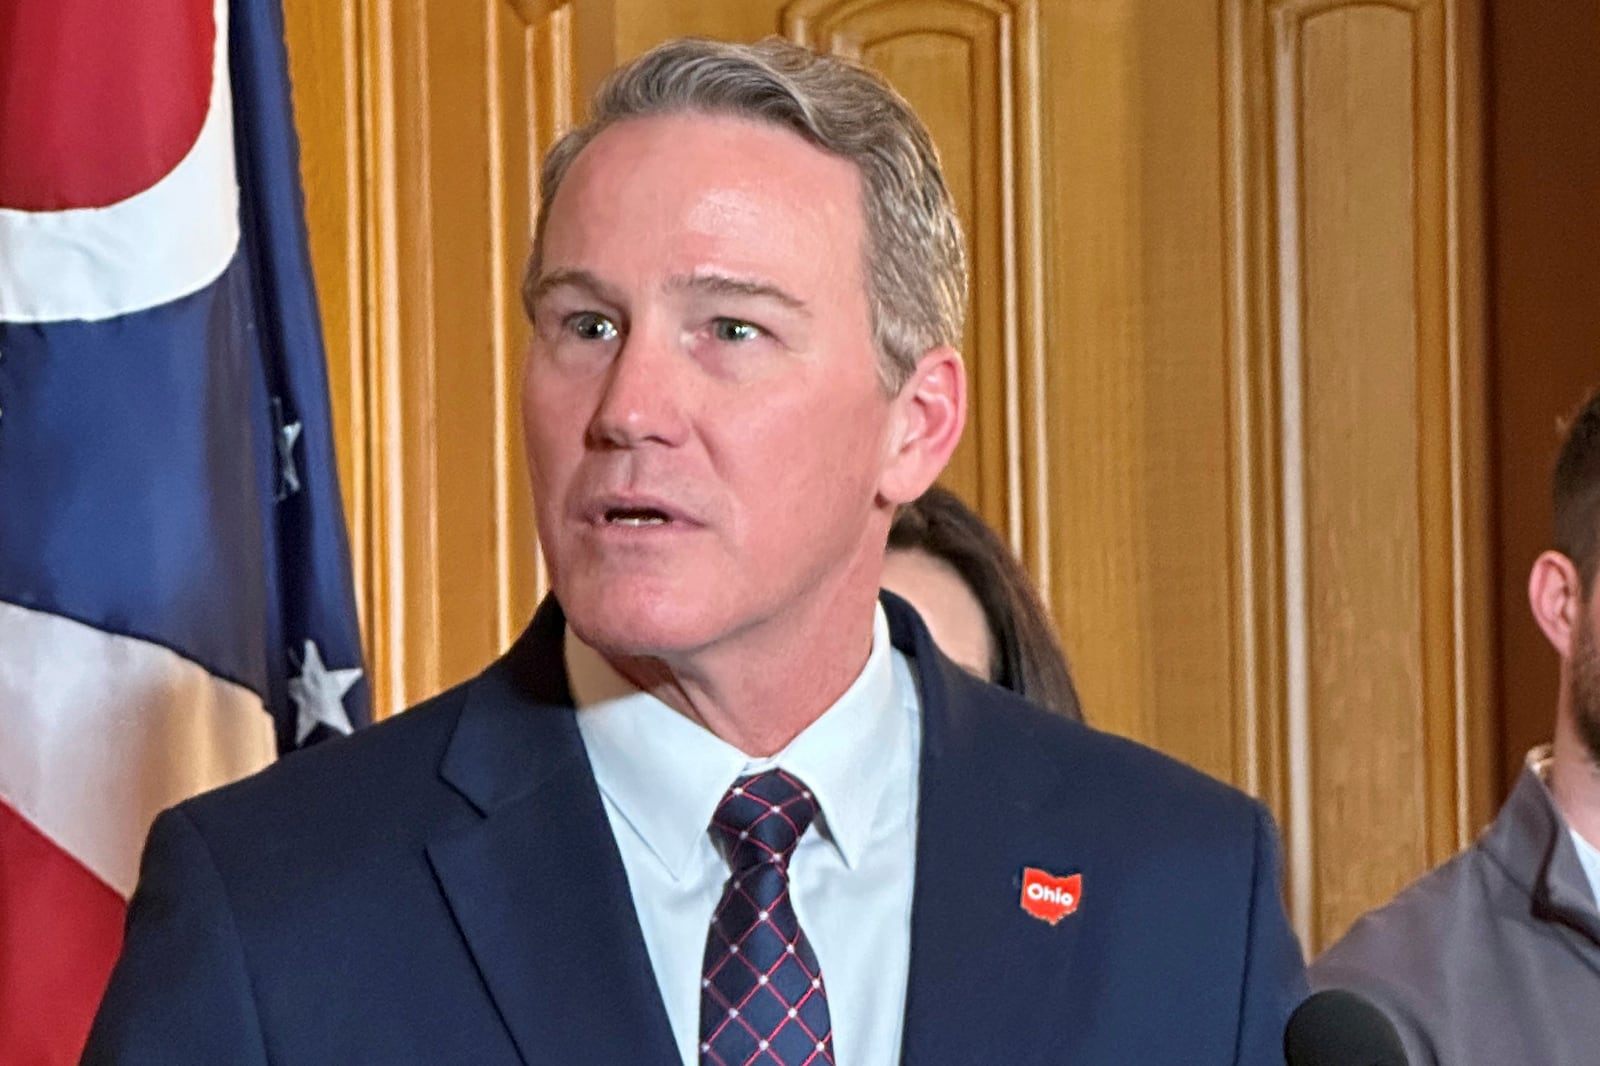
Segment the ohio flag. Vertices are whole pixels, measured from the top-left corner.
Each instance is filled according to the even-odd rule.
[[[230,17],[228,0],[0,0],[0,1064],[75,1063],[117,951],[145,832],[160,808],[261,768],[280,753],[356,726],[369,716],[328,411],[324,357],[306,250],[278,0],[237,0]]]

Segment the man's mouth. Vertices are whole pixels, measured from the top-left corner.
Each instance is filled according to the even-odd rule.
[[[639,528],[664,525],[671,521],[670,516],[659,510],[651,508],[608,508],[603,516],[606,525],[633,528]]]

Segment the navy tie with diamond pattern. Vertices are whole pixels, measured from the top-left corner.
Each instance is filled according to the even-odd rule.
[[[834,1063],[830,1018],[819,962],[797,919],[789,893],[788,866],[796,845],[817,814],[817,802],[803,783],[783,770],[772,770],[738,779],[726,794],[714,814],[710,831],[732,870],[708,932],[702,982],[700,1059],[703,1066],[821,1066]]]

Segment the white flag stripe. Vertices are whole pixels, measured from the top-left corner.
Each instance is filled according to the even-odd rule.
[[[208,113],[195,143],[176,167],[150,188],[107,207],[35,212],[0,207],[0,321],[98,320],[159,305],[193,293],[218,277],[233,257],[240,238],[227,41],[227,0],[215,0],[216,39]]]
[[[161,810],[193,794],[239,779],[268,765],[277,756],[273,727],[260,698],[243,686],[214,677],[198,665],[159,645],[107,633],[69,619],[0,602],[0,798],[124,897],[130,896],[137,879],[139,855],[149,826]]]

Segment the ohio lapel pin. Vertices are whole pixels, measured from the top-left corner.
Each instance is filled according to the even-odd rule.
[[[1044,870],[1025,866],[1023,873],[1020,900],[1021,909],[1032,917],[1047,922],[1053,926],[1065,917],[1075,913],[1081,900],[1083,876],[1079,873],[1068,876],[1055,876]]]

